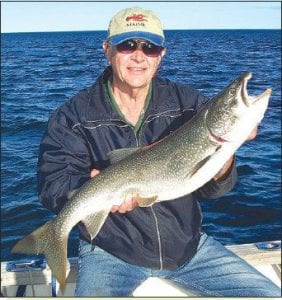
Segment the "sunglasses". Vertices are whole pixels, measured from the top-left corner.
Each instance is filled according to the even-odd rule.
[[[147,41],[141,41],[130,39],[131,40],[127,40],[117,45],[116,46],[117,51],[124,54],[130,54],[137,50],[139,47],[140,45],[144,54],[149,57],[155,57],[159,56],[164,48],[165,47],[159,46],[158,46]]]

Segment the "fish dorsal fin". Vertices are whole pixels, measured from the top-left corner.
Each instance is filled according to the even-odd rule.
[[[108,210],[102,210],[94,214],[88,216],[82,220],[82,221],[86,228],[88,232],[91,237],[91,240],[95,238],[98,233],[103,225],[110,211],[110,207]]]
[[[157,196],[148,197],[144,198],[146,197],[140,197],[139,195],[135,197],[137,201],[139,206],[142,207],[147,207],[153,205],[156,201],[157,200]]]
[[[117,163],[118,162],[124,159],[134,153],[141,149],[139,148],[120,148],[122,149],[117,149],[110,152],[107,155],[110,160],[111,164]]]

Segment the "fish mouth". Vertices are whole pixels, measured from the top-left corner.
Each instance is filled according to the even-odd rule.
[[[243,77],[243,82],[241,92],[241,97],[244,104],[248,107],[249,107],[254,104],[258,101],[264,98],[269,96],[272,92],[272,90],[270,89],[265,90],[264,92],[256,96],[252,96],[248,95],[247,86],[248,81],[252,78],[252,74],[251,72],[247,72]]]
[[[241,92],[241,97],[243,101],[243,102],[247,107],[251,106],[252,102],[253,102],[250,96],[248,95],[247,86],[248,81],[252,78],[252,74],[251,72],[247,72],[243,77],[243,82]]]

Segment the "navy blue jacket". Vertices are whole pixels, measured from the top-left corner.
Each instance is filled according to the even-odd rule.
[[[115,149],[127,147],[138,147],[151,144],[161,139],[176,129],[195,115],[206,99],[190,86],[174,83],[166,79],[154,78],[152,98],[144,117],[144,121],[138,133],[135,133],[133,126],[129,124],[118,114],[109,101],[104,85],[112,72],[108,67],[94,85],[82,91],[58,108],[50,117],[46,131],[41,143],[38,164],[38,186],[40,199],[44,206],[57,214],[62,208],[67,200],[68,191],[79,187],[90,178],[90,172],[93,168],[101,170],[109,165],[107,153]],[[175,269],[194,256],[200,238],[202,215],[197,199],[217,198],[228,192],[234,186],[236,179],[236,167],[234,166],[228,178],[219,183],[212,180],[204,186],[190,195],[171,201],[157,203],[147,208],[137,208],[125,214],[111,213],[93,243],[114,255],[130,263],[155,269]],[[84,240],[89,240],[89,236],[83,224],[79,223],[80,235]]]

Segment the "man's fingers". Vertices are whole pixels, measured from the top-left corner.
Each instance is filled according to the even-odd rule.
[[[126,200],[119,206],[118,211],[120,213],[125,213],[132,210],[133,208],[132,199],[127,199],[129,200]]]
[[[131,198],[131,199],[126,200],[120,205],[113,205],[111,209],[111,212],[114,213],[114,212],[125,213],[133,210],[138,204],[137,200],[135,198]]]
[[[119,207],[118,205],[113,205],[111,209],[111,212],[114,213],[118,211]]]
[[[96,169],[93,169],[90,174],[91,179],[92,178],[96,176],[100,173],[100,171]]]

